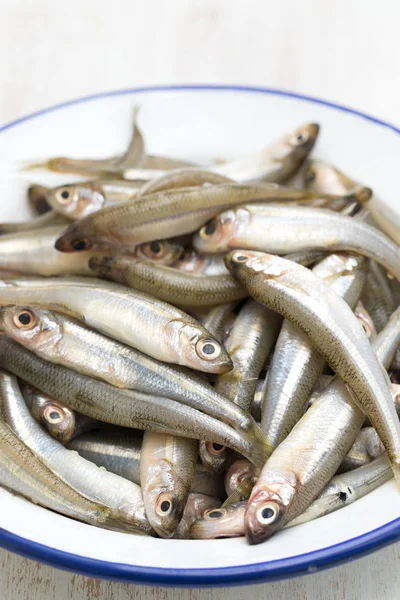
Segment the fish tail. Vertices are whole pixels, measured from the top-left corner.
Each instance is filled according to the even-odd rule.
[[[48,159],[41,161],[37,162],[33,162],[27,161],[22,163],[19,170],[22,171],[27,171],[43,169],[50,169],[50,161]]]

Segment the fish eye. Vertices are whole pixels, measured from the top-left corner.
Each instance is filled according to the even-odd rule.
[[[138,251],[139,249],[139,256],[142,252],[145,257],[150,258],[158,258],[162,257],[165,253],[164,243],[157,241],[153,241],[151,242],[145,243],[139,246]]]
[[[204,518],[208,520],[219,519],[223,518],[227,513],[226,509],[212,509],[207,511],[206,511],[203,516]]]
[[[216,456],[221,454],[226,450],[226,446],[217,443],[211,442],[206,443],[206,447],[209,453]]]
[[[204,235],[208,236],[213,234],[214,233],[215,233],[217,227],[217,223],[215,219],[214,219],[210,221],[202,228],[201,233]]]
[[[160,516],[167,516],[171,514],[175,510],[176,506],[176,501],[171,495],[167,493],[162,493],[158,498],[155,509],[156,513]]]
[[[297,133],[293,136],[291,141],[292,145],[299,146],[303,145],[304,144],[309,140],[310,136],[307,130],[303,130],[303,131]]]
[[[305,181],[306,183],[310,183],[316,179],[316,175],[315,171],[314,171],[310,169],[307,173],[305,177]]]
[[[72,248],[77,251],[81,251],[89,249],[92,245],[90,241],[86,239],[82,239],[71,243]]]
[[[280,513],[280,507],[274,502],[267,502],[260,507],[257,512],[257,518],[260,524],[267,525],[272,523],[276,521]]]
[[[68,189],[64,188],[58,191],[56,195],[58,201],[63,204],[67,204],[69,202],[71,195]]]
[[[150,247],[151,251],[155,254],[157,254],[161,253],[162,249],[162,244],[157,241],[154,241],[150,243]]]
[[[221,348],[219,343],[213,340],[209,339],[204,339],[197,342],[196,346],[196,350],[199,357],[205,360],[213,360],[220,356],[221,352]]]
[[[249,260],[250,258],[250,257],[244,254],[237,254],[232,257],[232,261],[236,262],[243,263]]]
[[[14,323],[18,329],[30,329],[36,324],[37,320],[34,314],[30,310],[24,309],[19,311],[14,315],[13,320]]]
[[[64,416],[61,410],[53,406],[49,406],[44,410],[43,415],[46,421],[52,424],[56,424],[62,421]]]

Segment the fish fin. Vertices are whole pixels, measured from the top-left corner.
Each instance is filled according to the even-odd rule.
[[[251,453],[245,457],[253,463],[256,467],[261,469],[263,467],[273,451],[272,445],[269,443],[261,443],[254,440],[254,438],[248,438],[248,442],[252,444]]]
[[[238,502],[246,500],[249,498],[254,485],[253,477],[249,477],[239,484],[237,488],[231,493],[222,505],[222,508],[225,508],[230,505]]]
[[[248,431],[248,432],[253,438],[255,440],[263,446],[264,446],[269,455],[273,452],[273,447],[269,441],[267,436],[258,424],[254,421]]]
[[[137,124],[137,118],[140,110],[140,106],[136,105],[133,110],[133,132],[126,151],[119,157],[115,164],[116,167],[122,170],[124,169],[137,168],[143,167],[145,162],[146,162],[147,156],[144,139],[142,133]]]

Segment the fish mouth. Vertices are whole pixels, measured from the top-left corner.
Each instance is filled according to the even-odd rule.
[[[314,139],[318,136],[320,129],[320,125],[317,123],[311,123],[308,125],[308,129],[310,133],[310,134]]]
[[[61,252],[73,252],[75,251],[71,244],[71,243],[67,236],[64,235],[62,236],[56,240],[55,245],[55,249]]]
[[[251,496],[248,503],[245,516],[245,535],[250,545],[255,545],[264,542],[269,538],[279,529],[283,526],[282,520],[283,516],[282,506],[280,502],[277,502],[277,498],[276,494],[272,494],[266,490],[261,489]]]

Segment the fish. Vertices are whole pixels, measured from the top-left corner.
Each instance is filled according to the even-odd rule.
[[[214,508],[218,508],[221,504],[220,500],[217,498],[199,493],[195,493],[191,492],[189,495],[182,518],[173,536],[174,539],[189,539],[189,531],[193,523],[203,515],[205,511]]]
[[[231,318],[234,318],[234,313],[232,312],[237,303],[234,302],[218,305],[210,309],[208,313],[201,321],[206,330],[210,332],[216,339],[222,343],[224,343],[226,336],[226,330],[229,325]]]
[[[45,394],[43,394],[31,387],[21,385],[20,387],[26,404],[35,420],[41,424],[47,431],[50,435],[64,445],[70,440],[74,432],[76,425],[76,421],[75,412],[70,409],[65,405]]]
[[[232,363],[224,347],[203,328],[200,323],[181,310],[142,293],[108,282],[79,278],[63,279],[49,278],[44,282],[22,279],[14,280],[9,285],[5,280],[0,287],[0,306],[12,304],[30,304],[67,313],[83,322],[87,325],[121,342],[129,345],[161,361],[188,366],[200,371],[219,373],[232,368]],[[148,334],[151,325],[151,335]]]
[[[305,267],[276,256],[248,251],[235,251],[226,256],[226,263],[235,278],[246,287],[253,298],[286,317],[297,327],[307,334],[311,341],[330,366],[345,383],[377,431],[384,445],[392,464],[395,480],[400,485],[400,423],[394,408],[386,376],[377,358],[361,325],[346,302],[333,291],[328,284]]]
[[[112,473],[98,468],[97,466],[64,447],[61,443],[51,437],[39,426],[30,413],[21,394],[16,377],[5,372],[0,372],[0,392],[2,396],[2,402],[7,424],[12,428],[14,432],[40,459],[44,464],[73,489],[86,498],[109,508],[116,512],[122,520],[128,523],[133,529],[137,529],[146,533],[151,533],[151,528],[145,514],[144,504],[140,487]]]
[[[275,343],[279,333],[282,321],[281,316],[251,299],[244,304],[234,322],[225,346],[233,362],[233,369],[225,374],[218,375],[215,382],[215,390],[228,398],[246,412],[250,412],[251,405],[256,389],[258,378],[269,354]]]
[[[93,251],[74,255],[62,254],[54,249],[55,241],[63,229],[62,225],[22,232],[6,234],[0,237],[0,270],[15,271],[25,274],[42,276],[46,277],[71,274],[84,275],[94,275],[88,266],[88,259],[94,255]]]
[[[200,459],[204,467],[210,472],[216,475],[220,474],[225,469],[230,457],[229,450],[226,445],[217,442],[205,441],[201,440],[199,447],[199,453]]]
[[[89,431],[84,433],[70,440],[67,445],[68,449],[78,452],[80,456],[107,470],[120,476],[140,486],[140,460],[143,437],[143,431],[126,428],[103,425],[100,429]]]
[[[374,261],[370,260],[366,283],[361,298],[363,304],[370,315],[378,332],[382,331],[396,307],[392,291],[389,285],[388,279],[382,267]]]
[[[360,187],[358,183],[335,167],[319,160],[312,160],[308,168],[305,173],[305,179],[306,187],[313,191],[323,193],[342,194]],[[400,220],[398,214],[387,204],[383,202],[375,194],[365,200],[361,203],[369,212],[377,226],[390,238],[398,245],[400,245]]]
[[[147,263],[158,265],[164,265],[168,266],[176,262],[183,253],[184,249],[181,245],[170,240],[155,240],[151,242],[144,243],[136,247],[134,254],[137,259],[142,260]]]
[[[209,509],[204,512],[202,517],[198,518],[191,526],[189,533],[191,539],[209,539],[239,537],[244,536],[245,530],[244,520],[247,501],[242,501],[230,505],[226,507],[214,508]]]
[[[242,454],[259,465],[264,463],[268,454],[268,449],[265,444],[249,438],[246,432],[238,432],[229,426],[197,410],[169,399],[129,390],[120,390],[110,385],[71,370],[61,365],[54,365],[43,360],[5,336],[0,336],[0,366],[50,396],[55,396],[70,408],[94,418],[111,424],[138,429],[150,429],[164,433],[176,434],[194,439],[202,439],[227,446]]]
[[[357,437],[349,452],[347,453],[340,466],[339,471],[343,473],[355,469],[368,463],[382,455],[385,451],[382,443],[378,435],[373,427],[363,427]]]
[[[351,504],[373,491],[391,479],[393,475],[390,462],[386,456],[382,456],[350,472],[336,475],[326,487],[317,499],[300,515],[286,525],[285,528],[289,528],[319,518]]]
[[[67,447],[78,452],[83,457],[106,469],[140,485],[140,458],[143,435],[141,431],[107,425],[103,425],[100,429],[85,432],[69,441]],[[198,493],[219,498],[224,496],[224,487],[222,479],[207,471],[201,464],[197,462],[190,493]]]
[[[261,426],[271,444],[276,448],[283,440],[298,421],[304,412],[308,401],[325,365],[325,360],[315,347],[306,333],[299,330],[295,324],[285,318],[280,330],[271,362],[268,372],[268,377],[264,388],[261,393]],[[313,268],[314,275],[322,279],[354,309],[361,294],[366,277],[367,269],[367,261],[362,257],[343,253],[329,255]]]
[[[128,524],[123,522],[113,510],[89,500],[77,492],[56,475],[18,438],[4,421],[0,418],[0,485],[5,488],[26,498],[37,504],[78,520],[95,526],[122,531],[137,531]]]
[[[53,211],[60,215],[67,217],[69,221],[75,221],[94,213],[107,206],[129,201],[135,199],[142,186],[142,182],[129,182],[121,180],[97,179],[77,183],[67,184],[53,188],[48,188],[45,194],[46,201]]]
[[[27,191],[28,201],[30,205],[36,214],[41,215],[45,214],[51,210],[51,208],[48,204],[46,198],[46,194],[49,189],[48,187],[36,184],[32,184]]]
[[[229,273],[224,262],[224,254],[202,255],[193,250],[188,250],[179,257],[177,261],[171,265],[174,268],[194,276],[201,276],[205,275],[210,276],[223,275]]]
[[[206,166],[207,170],[228,177],[244,182],[259,180],[281,183],[286,181],[295,174],[311,151],[319,134],[320,126],[316,123],[306,123],[284,135],[270,145],[260,151],[254,152],[240,158],[218,164]],[[145,176],[146,170],[130,169],[124,172],[124,178],[131,179]],[[154,173],[149,172],[148,177],[154,177]],[[153,163],[153,167],[161,165]],[[158,177],[163,173],[157,173]]]
[[[225,493],[224,482],[222,477],[210,472],[205,466],[198,462],[196,465],[194,476],[191,489],[191,493],[197,493],[211,497],[221,499],[225,497]]]
[[[305,250],[285,255],[286,260],[291,260],[304,266],[309,267],[323,260],[327,255],[327,253],[319,250]]]
[[[142,186],[138,193],[139,198],[152,193],[172,189],[184,187],[200,186],[206,184],[228,183],[234,180],[216,173],[199,168],[189,166],[175,169],[169,171],[157,178],[151,179]]]
[[[50,211],[26,221],[20,222],[12,222],[0,223],[0,235],[2,236],[6,234],[14,234],[38,230],[38,236],[44,228],[62,226],[65,228],[71,221],[56,213],[54,211]]]
[[[122,176],[125,169],[143,166],[147,159],[144,139],[137,123],[137,119],[139,112],[139,108],[134,106],[133,115],[133,128],[127,149],[122,155],[103,159],[89,159],[61,157],[55,157],[44,161],[27,164],[23,170],[28,170],[45,168],[51,171],[63,173],[71,173],[86,176],[113,177]]]
[[[9,306],[0,311],[0,323],[6,334],[43,359],[52,363],[59,364],[94,378],[103,380],[119,388],[131,389],[166,397],[200,410],[233,426],[239,431],[247,431],[256,438],[264,439],[252,418],[244,411],[237,407],[194,374],[186,370],[175,369],[96,332],[91,330],[65,315],[45,309],[31,307]]]
[[[111,248],[117,250],[123,248],[125,252],[132,251],[138,244],[156,239],[165,239],[195,231],[223,210],[238,205],[260,200],[285,203],[314,199],[314,193],[294,188],[287,188],[271,183],[249,184],[223,183],[206,186],[195,186],[162,191],[147,195],[137,201],[124,202],[115,206],[106,207],[79,220],[72,223],[58,239],[54,247],[61,252],[80,252],[94,248],[98,249]],[[372,193],[369,189],[362,189],[357,195]]]
[[[364,414],[354,401],[343,381],[336,377],[332,382],[307,411],[286,438],[274,452],[263,468],[247,505],[245,521],[246,535],[251,544],[261,543],[302,513],[321,492],[335,474],[346,454],[354,442],[365,420]],[[387,369],[400,342],[400,309],[396,309],[386,327],[373,342],[372,347],[383,367]]]
[[[254,394],[251,406],[251,414],[257,423],[261,421],[262,410],[263,389],[266,385],[266,381],[268,374],[268,372],[264,378],[259,378],[256,384],[256,390]]]
[[[377,332],[373,321],[370,314],[368,312],[361,301],[359,301],[354,311],[356,316],[360,322],[363,327],[366,334],[368,338],[372,341],[376,338]]]
[[[375,228],[353,218],[334,213],[325,209],[268,204],[253,204],[239,207],[223,213],[203,227],[194,237],[193,246],[200,252],[227,252],[233,249],[247,249],[285,255],[294,252],[311,249],[354,252],[375,260],[390,272],[396,279],[400,279],[400,248],[382,233]]]
[[[252,464],[252,463],[244,459],[236,459],[230,466],[226,472],[224,477],[226,495],[229,497],[237,491],[243,483],[248,482],[254,485],[259,474]],[[239,498],[238,500],[243,500],[243,498]]]
[[[210,276],[197,277],[169,267],[121,256],[105,257],[92,258],[89,262],[89,266],[98,277],[108,279],[142,292],[147,293],[161,300],[179,306],[209,306],[236,301],[246,297],[247,293],[229,274]]]
[[[182,517],[192,484],[198,453],[198,442],[192,439],[146,431],[143,438],[140,461],[140,477],[146,513],[150,523],[159,536],[163,538],[169,538],[173,536]]]
[[[320,126],[316,123],[306,123],[280,138],[270,146],[262,151],[251,154],[246,157],[220,165],[215,168],[216,172],[235,179],[244,181],[260,180],[281,183],[285,182],[295,174],[311,151],[319,134]]]

